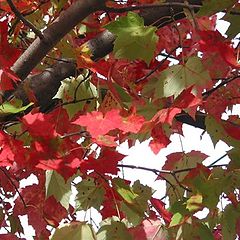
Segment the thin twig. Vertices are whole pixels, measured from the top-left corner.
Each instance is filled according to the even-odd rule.
[[[89,71],[88,72],[86,76],[84,76],[83,80],[80,81],[77,86],[74,93],[74,101],[78,100],[77,99],[77,92],[81,84],[87,80],[90,76],[92,73],[93,72]]]
[[[16,16],[18,18],[27,26],[41,39],[44,39],[44,37],[42,33],[30,22],[26,19],[16,7],[13,3],[12,0],[7,0],[9,6]]]
[[[58,105],[58,107],[68,105],[77,103],[86,101],[90,101],[96,99],[96,97],[90,97],[92,98],[87,98],[74,101],[73,99],[73,101],[61,103],[62,104]]]
[[[25,208],[27,208],[27,206],[22,196],[17,187],[7,172],[5,172],[5,171],[1,166],[0,169],[11,183],[14,187],[20,198]]]
[[[156,67],[149,72],[149,73],[142,77],[136,80],[135,81],[136,84],[144,80],[150,76],[155,72],[162,66],[172,53],[176,51],[179,47],[179,46],[175,48],[163,59],[163,60],[158,63]]]
[[[240,78],[240,75],[235,76],[230,78],[226,78],[228,79],[224,80],[216,86],[211,89],[207,91],[202,94],[203,98],[206,100],[210,95],[221,87],[224,86],[224,85],[229,83],[238,78]]]
[[[226,152],[225,154],[213,162],[206,167],[211,167],[215,165],[217,163],[228,155]]]
[[[77,131],[79,132],[74,132],[66,134],[60,137],[62,139],[64,139],[68,137],[77,136],[79,135],[82,136],[84,135],[84,137],[88,137],[87,136],[89,133],[86,131]],[[90,135],[89,136],[90,138]]]
[[[193,5],[177,2],[168,2],[170,3],[152,4],[146,4],[135,6],[130,6],[118,8],[105,7],[104,10],[105,11],[117,13],[122,13],[130,11],[145,9],[157,8],[166,7],[181,7],[186,8],[190,10],[194,9],[198,9],[203,6],[199,5]]]

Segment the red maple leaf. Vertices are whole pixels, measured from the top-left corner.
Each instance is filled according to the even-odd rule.
[[[21,120],[23,124],[23,130],[27,130],[33,138],[34,137],[46,139],[50,139],[56,137],[57,135],[55,128],[55,124],[49,121],[49,117],[47,114],[39,113],[30,113],[26,115],[21,119]]]
[[[158,124],[157,126],[153,128],[152,133],[151,135],[153,139],[150,141],[149,145],[154,154],[158,154],[161,149],[164,148],[171,142],[164,132],[161,124]]]
[[[155,198],[151,198],[150,201],[153,206],[163,219],[167,225],[171,222],[172,214],[172,213],[166,210],[165,205],[161,200]]]
[[[163,240],[168,240],[167,233],[162,226],[162,224],[160,220],[153,218],[155,219],[149,219],[151,218],[144,220],[143,221],[139,226],[132,228],[129,229],[129,231],[132,236],[134,240],[146,239]]]
[[[91,170],[95,170],[97,172],[102,173],[106,173],[117,174],[119,170],[117,167],[118,162],[122,160],[125,156],[126,155],[121,154],[116,151],[114,151],[107,149],[103,149],[99,158],[95,159],[95,158],[90,156],[88,160],[84,160],[81,164],[81,165],[80,169],[83,171]]]
[[[19,57],[21,53],[21,51],[11,46],[8,41],[8,20],[3,20],[5,21],[0,21],[0,63],[1,67],[0,76],[1,83],[0,86],[0,90],[9,90],[13,89],[13,82],[19,81],[19,79],[10,69],[10,68]]]
[[[80,125],[85,126],[93,138],[97,138],[100,135],[104,135],[108,133],[110,131],[117,128],[121,123],[121,118],[119,114],[119,110],[113,109],[105,114],[105,117],[102,112],[100,112],[94,111],[85,115],[81,116],[76,120],[72,123]]]
[[[79,118],[72,123],[77,124],[84,126],[86,126],[87,130],[91,135],[94,138],[98,138],[99,135],[104,135],[108,133],[110,131],[116,129],[122,130],[124,132],[130,132],[137,133],[141,128],[144,122],[144,118],[140,116],[138,116],[134,113],[129,115],[125,117],[120,115],[120,111],[117,109],[111,109],[113,110],[107,112],[104,116],[102,112],[100,112],[94,111],[85,115],[79,117]]]
[[[44,219],[48,222],[48,224],[55,227],[59,227],[58,226],[62,219],[66,218],[68,214],[68,213],[64,207],[58,202],[57,203],[56,199],[52,196],[45,201],[43,209],[43,215]]]
[[[24,148],[21,141],[15,139],[8,135],[2,131],[0,131],[0,166],[12,166],[12,165],[14,161],[19,162],[23,161],[25,152]]]
[[[237,59],[237,54],[235,53],[235,49],[225,41],[224,37],[217,31],[213,31],[207,30],[209,31],[199,31],[198,33],[201,38],[200,42],[199,40],[200,50],[203,52],[219,52],[223,59],[234,68],[240,68],[240,64]]]

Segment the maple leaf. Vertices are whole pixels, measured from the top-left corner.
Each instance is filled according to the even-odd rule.
[[[18,240],[20,239],[13,234],[9,234],[11,233],[7,234],[0,234],[0,238],[3,240]],[[20,240],[22,239],[21,237]]]
[[[171,143],[171,141],[169,139],[166,135],[161,125],[162,124],[157,124],[152,130],[151,135],[153,139],[150,141],[149,145],[154,154],[158,154],[161,149],[166,147],[167,145]]]
[[[102,112],[100,112],[94,111],[85,115],[81,116],[76,120],[72,123],[77,124],[84,126],[86,126],[87,130],[91,135],[92,137],[97,139],[99,135],[104,135],[108,133],[110,131],[116,129],[122,130],[124,132],[130,132],[137,133],[141,128],[143,124],[144,120],[144,118],[140,116],[135,115],[134,113],[130,115],[125,117],[120,115],[120,111],[117,109],[113,109],[110,111],[108,111],[104,116]]]
[[[232,6],[237,2],[239,1],[235,0],[224,0],[220,1],[216,0],[207,0],[203,2],[203,6],[202,6],[197,14],[199,16],[201,16],[212,15],[216,13]]]
[[[12,165],[14,161],[19,162],[23,161],[24,157],[25,151],[23,147],[22,142],[18,140],[16,140],[10,136],[9,136],[5,133],[1,131],[0,132],[0,166],[12,166]]]
[[[10,68],[13,64],[18,58],[21,52],[20,50],[13,47],[8,43],[8,20],[3,20],[5,21],[0,21],[0,60],[1,68],[2,68],[0,72],[1,85],[0,90],[10,90],[14,88],[13,86],[13,82],[16,82],[20,80],[10,69]]]
[[[30,113],[26,115],[21,119],[21,120],[23,124],[23,130],[27,130],[31,135],[33,137],[41,137],[45,139],[50,139],[56,137],[57,135],[54,125],[54,124],[48,121],[48,115],[41,113],[33,113],[35,114]]]
[[[157,240],[167,240],[168,238],[166,230],[164,229],[163,225],[160,220],[148,218],[149,219],[144,220],[140,225],[134,228],[130,228],[129,231],[133,238],[133,240],[141,239],[150,240],[152,239]]]
[[[128,16],[118,18],[115,22],[108,24],[105,28],[117,35],[117,37],[114,43],[114,53],[117,58],[126,58],[130,60],[141,59],[145,60],[148,65],[153,57],[156,46],[158,39],[157,35],[155,34],[156,28],[154,27],[145,27],[143,19],[136,13],[132,12],[128,12]],[[126,33],[129,36],[126,42]]]
[[[205,69],[202,63],[200,58],[193,56],[195,57],[190,57],[186,63],[182,65],[174,65],[163,71],[161,73],[158,80],[156,81],[155,88],[155,98],[169,97],[172,96],[176,97],[185,89],[192,86],[197,87],[206,87],[211,79],[209,73]]]
[[[89,131],[92,137],[95,138],[99,136],[99,135],[103,135],[107,134],[110,130],[116,129],[121,123],[121,118],[119,114],[119,110],[113,109],[105,114],[105,116],[100,112],[94,111],[85,115],[81,116],[76,120],[72,123],[77,124],[84,126],[86,126],[87,130],[88,131]]]
[[[69,179],[66,183],[63,177],[54,171],[46,171],[46,180],[45,184],[46,192],[46,197],[54,196],[55,199],[59,202],[60,202],[63,207],[68,210],[69,206],[69,202],[71,194],[71,180],[73,179]]]
[[[51,239],[54,240],[77,239],[83,239],[94,240],[96,239],[95,234],[92,228],[89,224],[87,224],[84,222],[72,222],[68,224],[66,224],[57,229],[56,230],[52,236]]]
[[[168,225],[171,221],[172,213],[170,213],[170,212],[166,210],[165,205],[161,200],[155,198],[151,198],[150,201],[153,206],[163,219],[166,223]]]
[[[107,149],[103,149],[99,157],[96,159],[92,157],[89,157],[88,160],[86,160],[81,163],[81,167],[80,167],[82,171],[93,170],[103,174],[105,173],[109,173],[117,175],[117,174],[119,170],[117,167],[118,162],[122,160],[125,156],[126,155],[121,154],[116,151],[112,151]]]
[[[116,217],[110,217],[112,218],[105,219],[105,220],[101,222],[101,227],[97,233],[97,239],[101,240],[120,239],[128,240],[132,240],[132,238],[125,224],[122,222]]]
[[[77,60],[77,64],[78,68],[87,68],[94,72],[96,72],[95,67],[95,65],[97,65],[91,58],[91,51],[88,46],[83,44],[79,47],[75,49],[76,58]]]
[[[76,200],[76,209],[81,210],[85,210],[85,211],[90,208],[93,207],[99,210],[104,198],[105,190],[103,187],[96,184],[93,178],[87,177],[89,178],[84,179],[79,183],[76,186],[78,193],[75,200]]]
[[[236,52],[234,48],[226,42],[223,36],[217,31],[199,31],[198,33],[201,38],[199,41],[200,49],[201,51],[206,52],[204,51],[211,52],[215,52],[220,53],[220,54],[225,61],[233,67],[235,68],[239,68],[240,67],[240,63],[238,61]]]
[[[67,210],[52,196],[48,198],[47,199],[44,204],[43,211],[43,215],[44,219],[48,222],[49,225],[56,227],[58,227],[58,226],[62,219],[66,218],[68,214]]]

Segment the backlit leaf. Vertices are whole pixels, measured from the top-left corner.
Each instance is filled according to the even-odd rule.
[[[201,16],[212,15],[216,13],[217,12],[221,11],[234,5],[237,1],[238,0],[220,0],[222,1],[216,0],[205,0],[204,2],[203,0],[203,5],[200,9],[200,10],[197,15]]]
[[[65,225],[64,226],[57,229],[56,230],[51,238],[51,240],[64,240],[69,239],[74,240],[78,240],[82,239],[87,240],[96,240],[96,237],[92,227],[84,222],[72,222],[72,223]]]
[[[46,180],[45,184],[46,192],[46,197],[54,196],[56,200],[60,202],[62,206],[68,209],[69,206],[69,202],[71,194],[71,180],[68,180],[66,183],[63,177],[55,171],[53,170],[49,170],[47,171],[46,172]]]
[[[117,58],[126,58],[130,60],[141,59],[145,61],[145,62],[149,64],[153,57],[156,46],[158,39],[157,35],[155,34],[156,28],[150,26],[148,27],[144,26],[144,20],[138,14],[133,12],[129,12],[127,16],[119,18],[115,21],[104,27],[111,32],[117,35],[117,37],[114,43],[114,53]],[[127,40],[126,38],[127,35]]]
[[[176,65],[172,66],[161,72],[161,73],[155,85],[155,97],[158,98],[173,96],[176,97],[185,89],[191,86],[206,86],[209,80],[211,79],[209,75],[208,71],[206,71],[202,63],[200,58],[196,57],[190,57],[185,65]]]
[[[92,207],[97,208],[95,209],[99,210],[101,205],[103,201],[105,191],[104,188],[101,187],[96,185],[93,178],[88,177],[87,179],[83,179],[80,183],[79,182],[76,186],[78,193],[75,200],[76,200],[76,209],[81,210],[86,210]]]

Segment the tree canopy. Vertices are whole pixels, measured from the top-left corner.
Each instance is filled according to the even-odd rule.
[[[1,231],[0,238],[4,240],[25,239],[21,216],[27,216],[29,225],[33,227],[36,240],[53,239],[113,240],[148,239],[162,240],[169,239],[234,239],[240,235],[240,166],[239,162],[240,146],[240,117],[231,113],[232,108],[240,103],[240,81],[239,40],[240,4],[238,0],[165,0],[7,0],[0,2],[0,89],[1,93],[0,118],[0,215]],[[142,142],[148,139],[151,150],[156,154],[169,145],[171,135],[176,134],[182,135],[182,124],[187,124],[201,129],[210,136],[215,146],[221,139],[232,149],[224,154],[230,158],[229,163],[219,165],[220,158],[209,165],[204,164],[207,155],[199,151],[176,152],[169,155],[162,169],[155,169],[121,163],[125,155],[119,152],[118,146],[126,142],[130,148],[137,141]],[[141,178],[133,183],[124,177],[125,168],[137,169],[154,173],[157,181],[164,181],[166,185],[166,195],[154,195],[154,189],[141,183]],[[222,19],[230,23],[225,36],[216,30],[217,16],[220,12],[224,13]],[[103,222],[95,223],[90,212],[94,209],[100,213]],[[209,212],[203,220],[195,214],[206,208]],[[82,211],[91,218],[78,219],[77,214]],[[218,203],[224,198],[228,204],[219,210]],[[26,185],[21,184],[25,179]],[[222,117],[227,112],[227,117]]]

